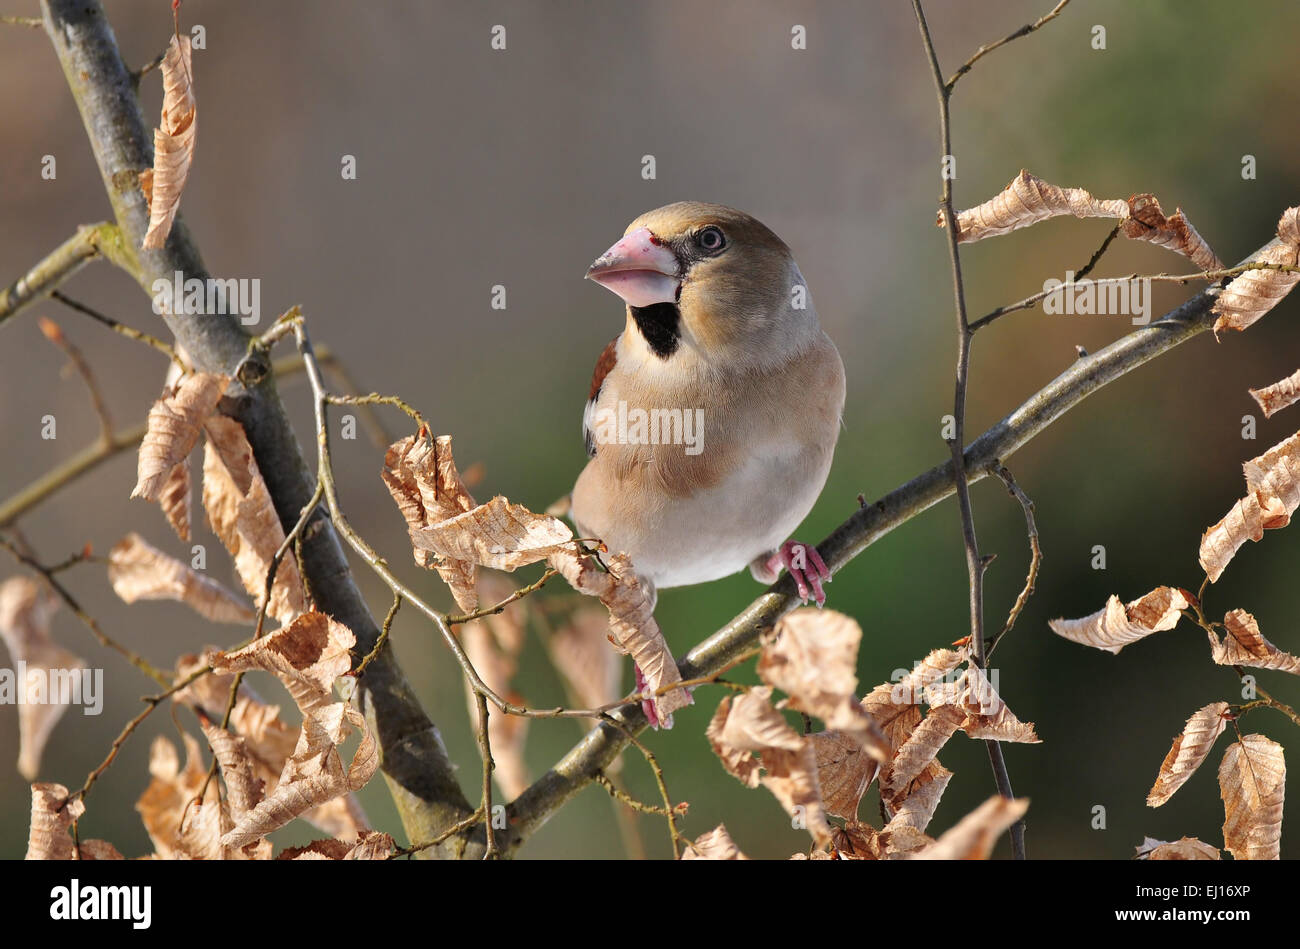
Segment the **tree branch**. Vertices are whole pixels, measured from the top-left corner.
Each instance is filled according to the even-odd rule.
[[[122,242],[139,263],[132,273],[148,294],[155,279],[173,279],[176,272],[205,281],[209,276],[182,220],[178,218],[163,250],[137,252],[148,224],[148,208],[139,185],[139,173],[153,166],[151,137],[139,105],[132,76],[123,61],[99,0],[42,0],[44,23],[80,112],[120,231]],[[429,839],[471,811],[437,730],[426,716],[388,647],[375,656],[359,686],[361,705],[382,749],[383,771],[410,839]],[[275,388],[269,362],[245,376],[256,383],[231,385],[225,405],[244,427],[285,529],[290,528],[314,491],[314,483]],[[381,633],[354,582],[336,534],[324,523],[302,543],[303,565],[320,607],[355,632],[360,650],[369,651]],[[162,314],[175,338],[202,370],[232,374],[248,353],[250,340],[234,313],[195,315]]]
[[[102,255],[108,257],[124,269],[134,274],[133,262],[135,254],[127,252],[123,245],[120,231],[115,224],[101,223],[79,227],[76,233],[7,287],[0,291],[0,324],[16,315],[27,306],[51,292],[88,262]]]

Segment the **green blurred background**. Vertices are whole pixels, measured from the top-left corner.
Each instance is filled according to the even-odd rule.
[[[200,133],[182,211],[213,273],[262,279],[263,325],[294,302],[304,306],[314,338],[340,354],[362,388],[402,394],[455,438],[459,464],[485,463],[479,498],[500,492],[537,510],[568,490],[584,462],[578,422],[593,360],[623,322],[616,300],[581,276],[640,211],[688,197],[750,210],[792,246],[849,373],[845,426],[828,486],[799,536],[816,541],[852,512],[859,492],[872,500],[946,457],[938,422],[950,407],[955,349],[945,242],[933,223],[939,186],[934,94],[908,3],[828,2],[267,3],[185,0],[183,22],[207,27],[207,49],[194,54]],[[1162,583],[1198,586],[1197,540],[1242,492],[1240,463],[1295,431],[1300,407],[1258,424],[1257,440],[1242,440],[1242,416],[1259,413],[1245,390],[1280,379],[1300,366],[1299,300],[1290,299],[1246,334],[1198,338],[1094,395],[1008,462],[1036,505],[1045,557],[1038,591],[997,656],[1002,694],[1045,742],[1005,748],[1016,793],[1030,797],[1028,852],[1036,857],[1127,858],[1143,837],[1221,839],[1216,755],[1163,809],[1143,805],[1161,759],[1190,712],[1213,700],[1241,701],[1235,674],[1210,663],[1203,633],[1187,624],[1110,656],[1056,639],[1046,620],[1096,611],[1112,591],[1129,600]],[[1168,212],[1180,205],[1224,260],[1235,261],[1266,241],[1299,192],[1294,62],[1300,7],[1289,0],[1249,4],[1076,0],[1055,23],[983,60],[959,85],[953,103],[958,208],[993,196],[1021,169],[1110,198],[1154,191]],[[110,213],[78,116],[43,32],[0,26],[0,281],[11,281],[80,225]],[[80,383],[38,331],[35,314],[54,316],[93,362],[119,424],[142,419],[164,375],[163,360],[50,301],[0,331],[0,497],[9,495],[92,440],[97,429]],[[836,577],[830,600],[865,629],[858,671],[864,690],[967,631],[966,581],[956,506],[949,500],[875,544]],[[724,821],[747,854],[781,858],[808,845],[765,790],[747,791],[714,761],[702,732],[722,692],[703,688],[672,730],[648,736],[694,836]],[[1039,310],[1010,315],[976,340],[968,428],[972,438],[1069,365],[1079,344],[1094,352],[1131,329],[1124,317],[1048,317]],[[185,552],[154,508],[129,500],[135,461],[121,455],[20,522],[45,560],[59,560],[89,541],[102,553],[130,529],[177,555]],[[1019,298],[1086,262],[1110,225],[1066,218],[963,250],[972,316]],[[45,754],[41,778],[77,787],[151,686],[62,611],[54,635],[107,673],[105,714],[62,719]],[[1246,607],[1278,646],[1300,652],[1295,583],[1300,527],[1247,546],[1208,598],[1212,613]],[[107,631],[156,662],[239,637],[169,603],[119,604],[98,566],[83,566],[66,579]],[[396,649],[473,793],[479,764],[457,670],[427,625],[406,609],[395,623]],[[342,499],[353,521],[433,603],[451,603],[436,577],[411,565],[401,521],[378,476],[383,457],[366,437],[334,443]],[[177,728],[164,712],[147,722],[93,791],[81,830],[135,856],[151,850],[132,805],[146,784],[149,740]],[[1028,555],[1021,511],[998,484],[972,490],[982,550],[999,555],[987,575],[988,624],[997,628],[1023,582]],[[932,0],[926,7],[944,71],[1049,8],[1049,1],[984,3]],[[524,857],[617,857],[627,852],[606,793],[594,787],[558,814],[525,847]],[[745,575],[662,594],[657,618],[679,653],[727,621],[760,591]],[[161,331],[147,298],[123,275],[100,263],[63,289],[134,326]],[[931,828],[940,831],[994,791],[983,748],[958,736],[941,756],[956,773]],[[128,63],[144,63],[165,47],[172,27],[166,2],[106,4]],[[0,857],[22,856],[26,840],[28,787],[11,767],[0,768]],[[517,688],[537,707],[564,701],[560,685],[535,637],[525,651]],[[1114,244],[1098,273],[1188,271],[1188,263],[1155,247]],[[533,722],[526,755],[537,776],[581,736],[574,721]],[[399,830],[384,784],[376,779],[361,797],[378,827]],[[1246,723],[1292,748],[1300,736],[1281,714],[1259,710]],[[16,709],[0,706],[0,763],[16,760]],[[634,751],[624,769],[633,794],[654,801],[652,776]],[[669,854],[662,822],[640,817],[637,828],[650,856]],[[308,399],[299,379],[282,387],[309,447]],[[1300,700],[1295,681],[1266,671],[1260,681],[1287,702]],[[200,526],[215,576],[234,581],[216,540]],[[376,612],[390,597],[364,566],[356,573]],[[1155,290],[1157,316],[1192,292],[1168,284]],[[155,119],[161,94],[156,74],[144,83],[145,116]],[[57,415],[58,440],[39,439],[41,415]],[[341,155],[357,156],[358,180],[340,180]],[[492,25],[507,26],[507,50],[488,48]],[[489,308],[492,285],[507,286],[508,309]],[[792,25],[807,27],[807,50],[791,50]],[[1092,546],[1107,548],[1107,570],[1090,569]],[[40,179],[45,154],[57,156],[57,180]],[[277,842],[311,840],[310,828],[291,827]],[[644,154],[656,156],[657,180],[641,180]],[[12,0],[5,13],[36,14],[35,2]],[[1257,158],[1258,180],[1242,180],[1245,154]],[[1094,24],[1106,27],[1107,49],[1091,48]],[[1288,819],[1281,852],[1300,854]],[[874,789],[861,814],[877,820]]]

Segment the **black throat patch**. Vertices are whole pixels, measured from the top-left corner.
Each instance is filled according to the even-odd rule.
[[[645,307],[630,307],[631,314],[639,330],[656,356],[667,360],[677,349],[681,341],[680,315],[677,305],[673,303],[661,302]]]

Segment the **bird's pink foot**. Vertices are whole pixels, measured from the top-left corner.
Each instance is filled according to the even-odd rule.
[[[789,540],[765,560],[761,558],[751,565],[751,573],[761,582],[774,582],[782,568],[786,569],[794,579],[801,602],[807,602],[811,595],[819,607],[824,606],[826,599],[823,584],[831,582],[831,572],[814,546]]]
[[[653,698],[646,698],[641,701],[642,708],[650,725],[657,729],[660,725],[656,707]],[[635,689],[638,694],[646,694],[649,690],[649,684],[638,665],[634,661],[635,683]]]

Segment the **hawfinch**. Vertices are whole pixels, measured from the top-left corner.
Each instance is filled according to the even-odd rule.
[[[598,358],[583,419],[589,460],[572,491],[571,514],[581,536],[601,539],[611,551],[628,553],[639,577],[654,589],[705,582],[733,574],[748,565],[756,580],[771,584],[784,566],[793,575],[801,598],[825,602],[822,584],[831,574],[814,548],[787,539],[813,506],[828,476],[845,398],[845,372],[836,347],[820,327],[804,279],[787,246],[772,231],[748,214],[720,205],[682,201],[642,214],[585,274],[626,301],[626,326]]]

